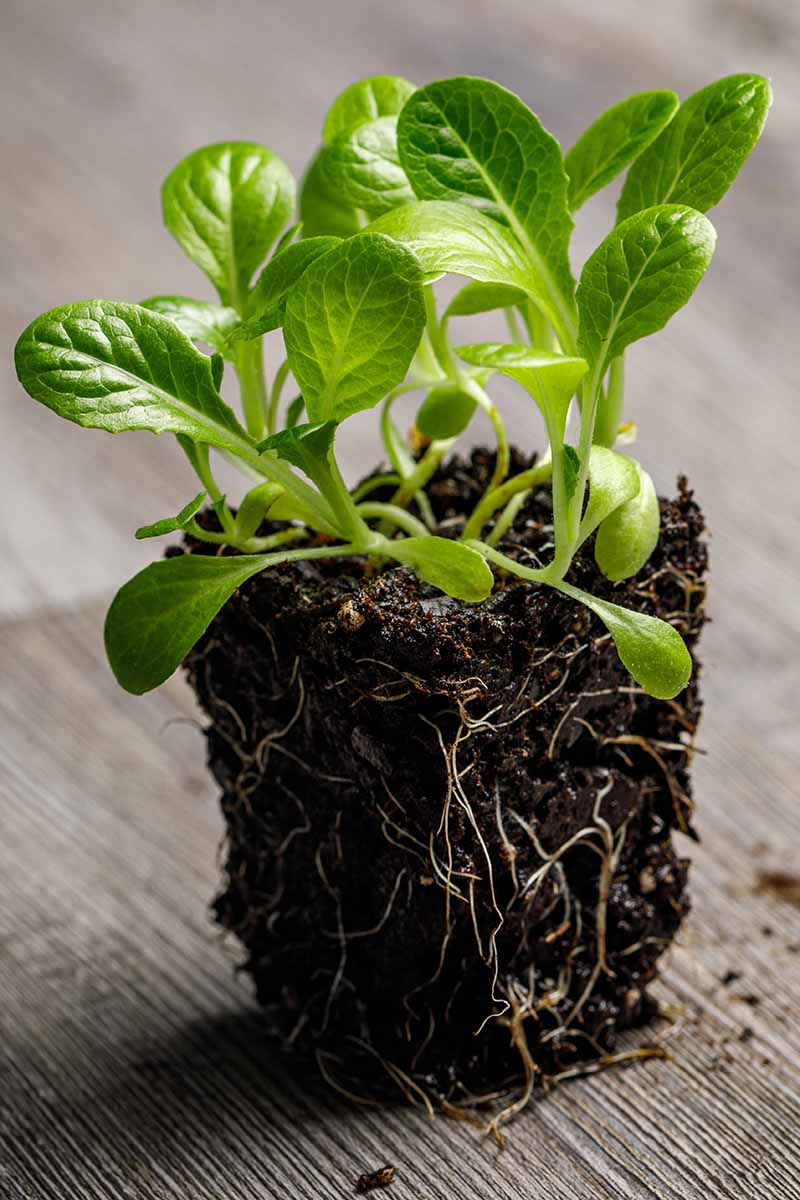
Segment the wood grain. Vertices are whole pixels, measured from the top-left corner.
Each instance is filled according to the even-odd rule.
[[[392,1162],[399,1170],[387,1198],[490,1200],[786,1199],[800,1194],[800,908],[754,890],[758,869],[797,869],[800,840],[798,708],[800,609],[796,370],[799,13],[781,0],[676,0],[668,6],[570,0],[464,0],[410,0],[399,9],[347,0],[325,9],[314,0],[280,4],[92,0],[5,0],[0,45],[0,109],[5,154],[0,186],[0,385],[4,511],[0,590],[0,1196],[4,1200],[252,1200],[351,1196],[358,1173]],[[298,170],[315,142],[326,103],[339,87],[372,70],[398,70],[418,80],[464,71],[494,76],[521,93],[567,144],[603,106],[643,86],[677,86],[683,93],[717,75],[747,68],[772,74],[777,100],[765,140],[714,218],[720,237],[717,260],[688,311],[630,359],[630,407],[642,430],[639,450],[664,488],[681,468],[694,480],[713,529],[713,623],[705,641],[707,710],[696,773],[702,847],[692,847],[695,909],[658,994],[680,1011],[668,1041],[675,1059],[573,1081],[523,1115],[501,1155],[469,1129],[406,1110],[355,1109],[301,1077],[264,1043],[246,985],[234,973],[235,949],[220,942],[205,912],[217,878],[214,856],[221,826],[191,697],[179,679],[140,701],[119,693],[102,658],[101,621],[110,594],[152,551],[130,540],[133,527],[174,510],[192,494],[166,439],[108,437],[68,427],[18,393],[9,363],[17,332],[42,308],[91,294],[133,299],[163,289],[206,295],[201,279],[159,228],[157,185],[178,156],[202,142],[236,135],[267,141]],[[614,197],[601,195],[587,207],[575,235],[581,255],[609,225]],[[358,421],[347,450],[352,474],[378,452],[365,423]],[[518,397],[507,396],[529,443],[537,429]]]

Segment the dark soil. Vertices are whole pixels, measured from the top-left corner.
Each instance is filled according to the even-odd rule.
[[[286,1047],[315,1058],[326,1079],[351,1094],[396,1096],[462,1110],[495,1099],[508,1115],[535,1088],[590,1063],[611,1063],[618,1033],[652,1015],[646,989],[688,909],[685,862],[673,848],[673,829],[691,833],[688,769],[699,710],[696,676],[677,701],[657,701],[643,694],[620,664],[606,631],[584,608],[551,590],[507,577],[479,607],[449,600],[399,567],[373,575],[359,559],[277,567],[249,581],[231,600],[187,660],[188,675],[211,722],[207,732],[209,764],[221,788],[226,827],[225,884],[213,907],[217,921],[240,939],[269,1026]],[[704,521],[683,479],[676,500],[662,500],[662,535],[650,561],[635,580],[612,586],[596,569],[589,544],[574,563],[569,579],[599,595],[671,620],[693,649],[704,621]],[[455,460],[432,481],[428,491],[442,534],[456,534],[486,481],[492,457],[477,451],[470,462]],[[552,539],[549,490],[533,495],[500,547],[535,564]]]

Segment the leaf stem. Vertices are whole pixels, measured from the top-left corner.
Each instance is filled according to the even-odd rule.
[[[278,420],[278,408],[283,387],[290,372],[288,360],[284,360],[279,366],[274,378],[270,392],[267,413],[267,431],[270,436],[276,432]]]
[[[475,380],[470,378],[464,373],[460,373],[461,377],[459,381],[463,390],[474,399],[487,415],[491,423],[495,434],[497,446],[495,467],[487,491],[492,491],[500,486],[507,476],[510,462],[510,449],[505,425],[497,408],[487,393]]]
[[[552,463],[548,455],[534,466],[510,478],[499,487],[485,493],[468,520],[461,538],[467,540],[478,538],[484,527],[497,509],[505,505],[520,492],[526,492],[550,480],[552,472]]]
[[[612,361],[609,369],[607,390],[605,396],[598,405],[597,419],[593,439],[595,443],[612,449],[616,441],[621,420],[624,397],[624,358],[621,354]]]
[[[268,404],[263,365],[263,339],[260,337],[237,343],[235,366],[241,389],[242,408],[247,430],[256,441],[261,441],[266,435],[267,424],[266,419]]]
[[[393,524],[407,533],[411,536],[428,536],[429,530],[424,524],[405,509],[389,503],[367,501],[357,505],[357,510],[361,516],[367,519],[374,518],[380,519],[384,522]]]

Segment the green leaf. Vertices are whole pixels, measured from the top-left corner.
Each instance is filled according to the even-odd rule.
[[[711,261],[717,236],[710,221],[695,210],[678,205],[667,205],[648,209],[625,220],[610,233],[584,265],[577,293],[580,322],[578,349],[594,366],[597,377],[603,378],[607,364],[633,342],[662,328],[673,314],[687,302]]]
[[[329,110],[324,123],[323,139],[326,144],[332,143],[337,137],[350,134],[367,123],[386,116],[397,116],[405,103],[415,90],[415,85],[400,76],[379,75],[370,77],[352,84],[339,95]]]
[[[335,194],[354,208],[373,217],[413,200],[414,196],[398,157],[396,138],[397,116],[386,116],[370,122],[350,133],[339,136],[326,148],[320,161],[325,183],[331,194]]]
[[[227,340],[232,331],[239,323],[239,317],[235,309],[208,302],[175,295],[157,295],[141,301],[141,306],[170,318],[186,336],[195,342],[200,342],[211,347],[229,359],[233,357]]]
[[[568,503],[575,493],[580,469],[580,458],[574,447],[565,443],[562,448],[562,470],[564,482],[565,497]]]
[[[276,483],[266,482],[256,486],[248,491],[243,498],[238,508],[235,519],[236,542],[245,542],[255,535],[269,510],[278,497],[286,495],[282,487]]]
[[[202,507],[206,497],[206,492],[202,491],[191,501],[174,517],[162,519],[150,525],[143,526],[136,530],[134,535],[137,540],[162,536],[184,529]]]
[[[311,422],[340,421],[360,410],[371,408],[404,379],[421,337],[426,317],[421,273],[416,258],[405,247],[378,233],[360,233],[336,247],[309,267],[289,295],[285,314],[284,335],[290,368],[302,392]]]
[[[599,567],[606,577],[615,582],[632,577],[644,566],[655,548],[660,534],[660,506],[653,483],[649,475],[634,460],[630,460],[636,469],[639,486],[637,492],[623,504],[615,508],[599,527],[595,544],[595,557]]]
[[[285,551],[280,553],[245,556],[184,555],[159,561],[148,566],[122,587],[113,600],[105,622],[105,643],[107,655],[116,679],[125,690],[138,695],[157,687],[174,672],[225,603],[247,579],[271,565],[303,556],[303,551]]]
[[[30,395],[63,417],[79,425],[116,433],[129,430],[182,434],[190,439],[252,456],[252,443],[215,387],[213,360],[199,351],[171,319],[137,305],[97,300],[63,306],[40,316],[23,332],[16,346],[15,359],[18,378]]]
[[[631,168],[622,190],[618,206],[618,221],[622,220],[641,210],[659,204],[683,204],[704,212],[718,203],[733,181],[761,134],[772,100],[770,81],[758,75],[738,74],[723,78],[694,93],[683,102],[673,120]]]
[[[549,303],[544,282],[527,262],[518,242],[510,231],[481,213],[464,205],[446,201],[428,201],[409,204],[385,214],[370,224],[368,231],[385,234],[407,246],[419,259],[426,284],[433,283],[447,273],[463,275],[484,283],[511,285],[525,292],[544,308]]]
[[[678,107],[678,97],[673,91],[654,90],[635,94],[610,107],[585,131],[565,157],[565,167],[569,178],[568,197],[570,210],[575,211],[592,195],[609,183],[650,145],[673,117]]]
[[[660,619],[601,600],[565,583],[554,584],[559,591],[587,606],[603,623],[614,640],[621,661],[636,681],[649,694],[660,699],[671,699],[684,689],[691,675],[692,659],[679,633],[670,625]]]
[[[304,401],[302,396],[298,395],[291,400],[287,406],[286,410],[285,425],[288,428],[292,428],[298,424],[304,411]]]
[[[444,315],[445,319],[455,316],[473,315],[523,304],[527,299],[527,293],[520,288],[501,283],[489,283],[471,282],[460,290],[446,308]]]
[[[616,510],[636,496],[640,488],[639,473],[635,461],[623,455],[601,446],[594,445],[590,452],[588,471],[590,489],[589,498],[580,526],[579,543],[583,541]]]
[[[273,258],[281,253],[294,241],[301,236],[303,229],[303,222],[299,221],[285,230],[276,243],[273,253]]]
[[[163,220],[186,253],[209,277],[217,289],[223,302],[241,311],[251,277],[292,215],[295,201],[295,182],[285,164],[266,147],[244,142],[225,142],[201,148],[182,160],[167,177],[162,190]]]
[[[248,316],[231,334],[231,341],[252,339],[278,327],[283,323],[287,298],[290,291],[311,263],[339,244],[341,239],[331,236],[309,238],[294,243],[272,258],[261,273],[251,293],[247,307]]]
[[[573,304],[574,285],[568,258],[568,246],[573,223],[567,207],[567,179],[559,145],[518,97],[493,82],[465,76],[434,82],[416,92],[403,108],[398,125],[399,158],[413,189],[421,199],[462,201],[509,226],[544,284],[550,310],[561,331],[570,331],[574,323]]]
[[[453,598],[475,603],[482,601],[490,595],[493,585],[493,576],[491,570],[481,554],[460,542],[434,536],[398,538],[390,543],[391,554],[400,562],[411,567],[419,579],[431,584]]]
[[[300,468],[312,479],[318,474],[318,464],[325,463],[333,445],[336,429],[336,421],[329,421],[322,423],[309,423],[285,429],[265,439],[258,447],[260,452],[273,451],[281,458]]]
[[[583,359],[552,354],[525,346],[509,344],[474,344],[455,348],[460,357],[473,365],[492,368],[513,378],[525,388],[536,402],[547,422],[563,437],[570,401],[587,370],[587,362]]]
[[[356,210],[333,190],[324,170],[325,148],[321,148],[312,160],[301,184],[299,203],[300,216],[302,220],[304,237],[329,236],[348,238],[360,229],[362,222]]]
[[[444,386],[430,389],[417,412],[415,423],[417,428],[423,435],[432,439],[441,440],[457,437],[467,428],[475,412],[476,404],[474,398],[457,386]]]

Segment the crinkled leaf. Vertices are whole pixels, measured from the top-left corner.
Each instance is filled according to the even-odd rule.
[[[237,511],[235,521],[237,541],[246,541],[256,533],[273,503],[281,496],[286,494],[280,485],[270,482],[266,482],[256,486],[248,491],[242,499]]]
[[[251,277],[292,215],[295,201],[295,185],[291,174],[283,162],[266,147],[247,142],[225,142],[199,149],[181,161],[167,177],[162,190],[163,215],[165,223],[189,257],[210,277],[224,303],[241,309]]]
[[[167,535],[183,529],[188,524],[201,508],[206,498],[206,492],[202,491],[191,501],[174,517],[162,519],[150,525],[143,526],[135,531],[135,538],[139,540]]]
[[[331,236],[310,237],[291,245],[271,259],[261,273],[249,298],[247,309],[248,317],[231,333],[231,341],[252,339],[280,326],[283,321],[288,293],[312,262],[339,244],[341,239]]]
[[[403,108],[398,125],[398,147],[401,163],[416,194],[420,199],[461,201],[508,225],[519,241],[525,255],[543,281],[549,304],[561,326],[572,326],[574,286],[567,252],[573,222],[567,206],[567,179],[559,145],[518,97],[496,83],[469,76],[434,82],[416,92]]]
[[[565,443],[562,448],[562,456],[561,460],[565,494],[567,502],[572,498],[576,490],[580,468],[580,458],[574,447]]]
[[[619,199],[617,220],[622,221],[640,210],[661,204],[683,204],[704,212],[716,204],[726,192],[761,134],[773,98],[769,81],[759,75],[737,74],[720,79],[689,96],[681,105],[671,123],[631,167]]]
[[[375,216],[413,200],[414,196],[398,157],[396,138],[397,116],[386,116],[363,125],[351,132],[338,136],[325,150],[320,161],[322,173],[330,193],[370,216]]]
[[[227,358],[232,358],[227,339],[240,320],[235,309],[214,303],[176,295],[157,295],[141,301],[142,307],[169,317],[191,340],[210,346]]]
[[[570,401],[587,370],[587,362],[583,359],[552,354],[522,345],[488,343],[456,347],[458,355],[473,365],[492,368],[515,379],[531,394],[549,424],[563,437]]]
[[[73,423],[117,433],[127,430],[147,430],[154,433],[170,432],[237,452],[250,452],[253,444],[217,391],[212,359],[200,352],[171,319],[137,305],[97,300],[63,306],[38,317],[22,334],[16,346],[15,361],[19,381],[30,395]]]
[[[285,313],[284,335],[290,368],[301,389],[309,418],[315,423],[342,420],[354,413],[374,406],[404,378],[419,343],[426,317],[420,267],[413,254],[390,238],[374,233],[362,233],[340,244],[309,267],[289,295]]]
[[[272,564],[293,557],[290,550],[281,554],[225,557],[206,555],[183,555],[159,561],[148,566],[122,587],[113,600],[105,622],[105,642],[107,655],[116,679],[125,690],[138,695],[157,687],[175,671],[224,604],[247,579]]]
[[[417,412],[415,423],[417,428],[423,435],[432,439],[447,439],[459,436],[468,426],[475,412],[476,402],[468,393],[456,386],[444,386],[430,389]]]
[[[313,158],[302,181],[299,200],[299,207],[304,237],[331,236],[347,238],[359,231],[362,222],[356,210],[333,190],[324,170],[325,147],[322,147]]]
[[[609,183],[650,145],[673,117],[678,107],[678,97],[673,91],[653,90],[635,94],[610,107],[585,131],[565,157],[565,167],[569,178],[568,199],[571,210],[575,211],[592,195]]]
[[[428,201],[409,204],[385,214],[368,226],[370,231],[383,233],[406,245],[419,259],[426,284],[433,283],[447,273],[463,275],[483,283],[508,284],[525,292],[544,307],[549,300],[543,281],[526,261],[520,246],[513,234],[497,222],[464,205],[446,201]]]
[[[460,542],[434,536],[399,538],[391,543],[391,554],[403,564],[411,566],[418,578],[431,584],[453,598],[476,603],[485,599],[490,595],[493,585],[493,576],[491,570],[481,554]]]
[[[662,328],[673,314],[687,302],[711,261],[716,238],[714,229],[708,219],[694,210],[680,205],[666,205],[648,209],[625,220],[610,233],[584,265],[577,293],[580,322],[578,349],[595,367],[599,377],[603,376],[607,364],[633,342]]]
[[[613,639],[622,662],[633,677],[648,694],[660,699],[671,699],[685,687],[691,675],[692,661],[688,650],[677,630],[662,620],[643,613],[633,611],[594,597],[563,582],[556,585],[559,590],[588,607],[603,623]]]
[[[473,315],[522,304],[527,301],[527,294],[524,290],[507,284],[471,282],[459,291],[447,307],[444,314],[445,318],[466,315]]]
[[[588,472],[590,490],[588,502],[580,526],[579,539],[582,543],[609,515],[636,496],[640,488],[639,473],[635,461],[623,455],[601,446],[594,445],[590,452]]]
[[[650,557],[658,541],[660,530],[660,508],[658,498],[651,478],[638,463],[633,462],[639,483],[638,492],[608,515],[599,527],[595,544],[595,558],[604,576],[615,582],[629,578],[638,573]]]
[[[370,77],[352,84],[343,91],[332,104],[324,122],[323,139],[326,144],[332,143],[337,137],[350,134],[367,123],[383,117],[397,115],[415,90],[415,85],[400,76],[379,75]]]

